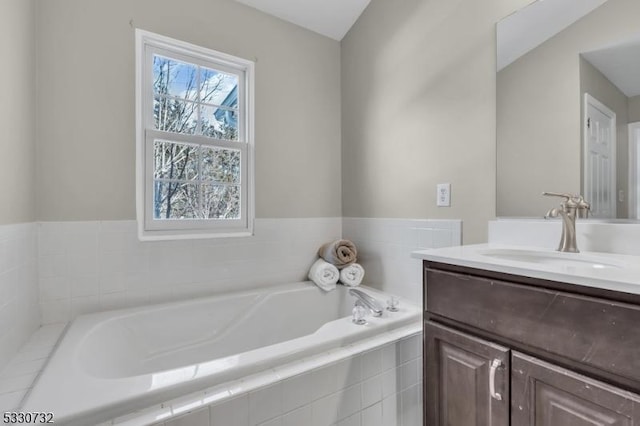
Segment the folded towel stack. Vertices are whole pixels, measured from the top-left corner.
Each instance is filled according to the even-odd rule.
[[[328,292],[334,289],[340,277],[340,274],[337,268],[333,265],[327,262],[322,259],[318,259],[311,267],[308,276],[310,280],[323,290]]]
[[[354,287],[358,285],[362,282],[364,275],[364,270],[362,266],[356,263],[357,259],[357,250],[355,244],[348,240],[336,240],[321,246],[317,254],[321,257],[314,263],[309,272],[309,279],[325,291],[333,290],[338,280],[344,285]]]
[[[346,267],[356,262],[357,258],[357,250],[355,244],[348,240],[341,239],[322,245],[317,254],[327,262],[335,266],[339,269]]]
[[[362,282],[365,273],[364,269],[359,263],[354,263],[340,270],[340,276],[339,281],[346,286],[353,287],[358,286]]]

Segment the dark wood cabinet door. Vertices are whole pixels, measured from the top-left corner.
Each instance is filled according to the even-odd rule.
[[[509,426],[509,399],[510,395],[509,384],[510,360],[509,349],[429,321],[425,321],[425,334],[425,424],[429,426]]]
[[[640,397],[634,394],[567,370],[560,367],[514,351],[512,355],[512,385],[512,424],[519,426],[636,426],[640,425]]]

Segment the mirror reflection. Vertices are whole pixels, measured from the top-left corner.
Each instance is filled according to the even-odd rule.
[[[592,218],[640,218],[640,173],[638,169],[640,150],[640,60],[640,2],[636,0],[539,0],[499,22],[497,28],[497,216],[541,217],[556,202],[540,195],[544,191],[565,192],[584,195],[592,206]]]

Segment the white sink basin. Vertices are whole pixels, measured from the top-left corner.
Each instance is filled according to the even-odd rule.
[[[537,264],[550,265],[596,269],[621,269],[627,265],[623,262],[604,257],[578,253],[549,252],[543,251],[512,249],[487,249],[478,252],[481,255],[496,259]]]

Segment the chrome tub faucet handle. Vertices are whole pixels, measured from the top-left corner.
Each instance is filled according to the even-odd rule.
[[[384,309],[382,305],[377,300],[366,293],[360,290],[354,289],[350,289],[349,294],[357,298],[356,305],[359,302],[371,311],[372,311],[374,316],[378,317],[382,316]]]

